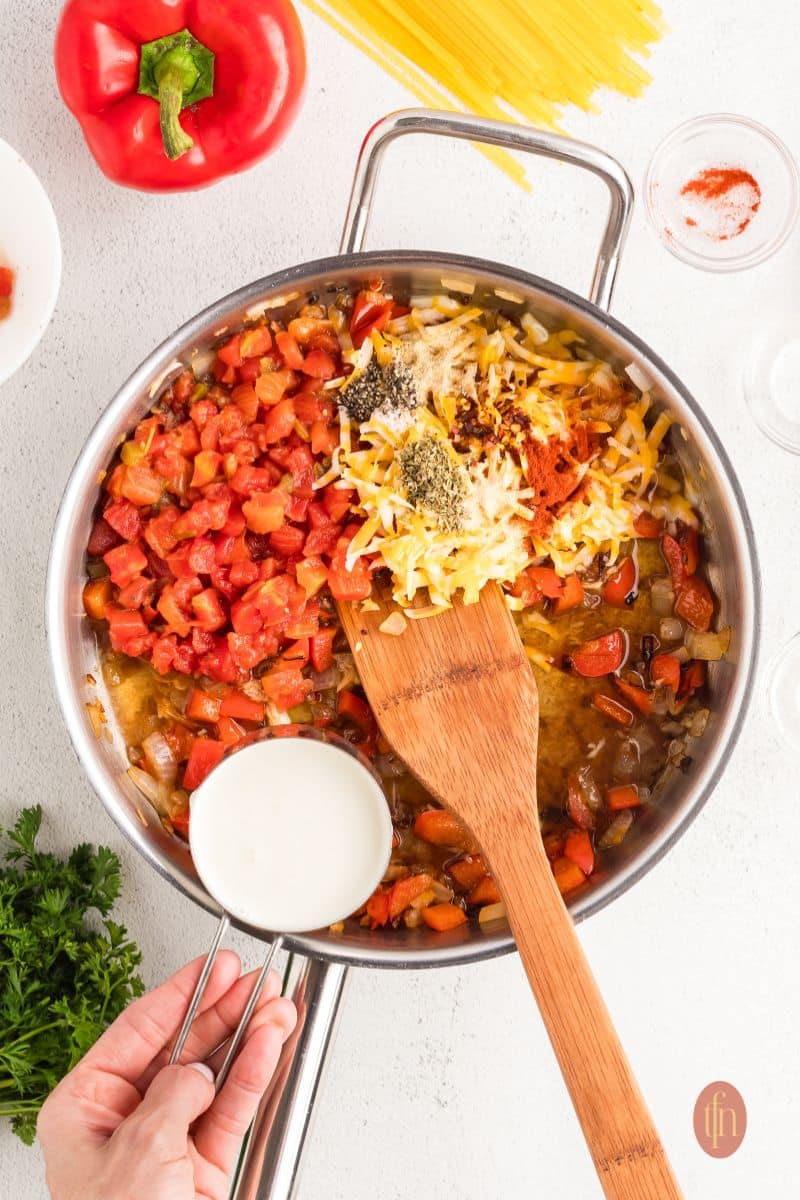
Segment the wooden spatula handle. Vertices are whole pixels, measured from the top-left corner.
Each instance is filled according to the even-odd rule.
[[[524,835],[496,828],[485,834],[483,845],[509,912],[509,918],[520,955],[551,1040],[607,1200],[682,1200],[683,1195],[670,1167],[657,1132],[550,870],[542,870],[543,851],[537,828]]]

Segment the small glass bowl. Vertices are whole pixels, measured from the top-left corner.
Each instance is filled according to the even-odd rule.
[[[780,736],[787,748],[797,750],[800,746],[800,632],[789,640],[771,662],[767,672],[767,690],[770,713]]]
[[[745,365],[743,380],[744,396],[752,417],[761,430],[774,442],[791,453],[800,454],[800,314],[793,318],[788,316],[766,321],[758,332]]]
[[[692,119],[673,130],[658,146],[648,166],[644,187],[648,219],[668,250],[685,263],[709,271],[726,272],[746,269],[764,261],[785,242],[796,222],[800,189],[797,166],[785,145],[765,127],[747,118],[732,114],[715,114]],[[740,168],[752,174],[762,191],[756,212],[745,207],[746,225],[739,233],[732,222],[722,226],[718,215],[713,223],[708,222],[709,207],[691,195],[682,195],[682,188],[699,173],[712,168]],[[725,238],[719,236],[721,227],[729,234]]]

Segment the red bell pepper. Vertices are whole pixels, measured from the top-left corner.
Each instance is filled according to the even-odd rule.
[[[55,71],[62,96],[81,126],[90,150],[104,174],[119,184],[145,190],[184,190],[205,186],[219,178],[251,166],[281,142],[297,112],[305,75],[305,53],[301,25],[289,0],[152,0],[138,5],[125,0],[68,0],[60,18],[55,41]]]

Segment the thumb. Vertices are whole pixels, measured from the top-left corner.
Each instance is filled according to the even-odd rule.
[[[145,1151],[160,1153],[168,1156],[176,1152],[185,1153],[189,1127],[211,1104],[215,1096],[213,1072],[204,1062],[185,1065],[173,1065],[165,1067],[155,1076],[138,1108],[126,1124],[129,1132]]]

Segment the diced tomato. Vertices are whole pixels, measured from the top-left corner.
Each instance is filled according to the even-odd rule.
[[[103,518],[114,531],[125,541],[134,541],[140,538],[142,534],[143,524],[139,511],[130,501],[123,499],[110,505],[104,510]]]
[[[198,787],[219,763],[224,755],[225,747],[223,743],[209,738],[197,738],[193,744],[189,755],[183,778],[183,787],[190,791]]]
[[[564,581],[564,590],[553,603],[553,613],[558,616],[583,604],[585,593],[583,585],[577,574],[571,574]]]
[[[184,725],[176,722],[163,730],[163,735],[178,763],[186,761],[188,757],[195,739],[190,730]]]
[[[265,623],[261,612],[254,601],[245,599],[239,599],[232,602],[230,611],[232,627],[237,634],[247,635],[259,632]]]
[[[287,390],[292,384],[295,378],[290,370],[279,370],[260,375],[254,382],[254,389],[260,403],[270,409],[281,401]]]
[[[290,588],[291,580],[285,575],[276,575],[264,581],[255,584],[244,594],[244,601],[252,600],[261,614],[264,624],[269,625],[275,625],[286,619],[289,614]]]
[[[130,643],[147,635],[147,627],[140,612],[133,610],[122,609],[110,603],[105,607],[105,618],[109,624],[109,634],[112,648],[122,652],[127,652],[127,648]]]
[[[304,363],[303,355],[295,338],[287,331],[277,332],[275,339],[277,347],[283,357],[286,367],[292,370],[302,370]]]
[[[191,628],[188,614],[179,602],[174,584],[167,584],[161,592],[156,607],[169,627],[180,637],[188,636]]]
[[[328,586],[335,599],[344,602],[354,602],[368,598],[372,590],[372,579],[368,564],[363,557],[356,560],[352,569],[348,570],[345,564],[346,548],[350,539],[340,539],[328,573]],[[309,554],[308,539],[305,546],[305,553]]]
[[[329,626],[319,630],[309,638],[309,649],[310,659],[313,669],[318,672],[326,671],[333,663],[333,646],[336,635],[336,628]]]
[[[377,725],[372,711],[367,702],[350,689],[344,689],[337,695],[337,712],[340,718],[344,719],[356,728],[360,734],[359,745],[367,754],[372,752],[377,734]]]
[[[305,558],[296,563],[296,575],[297,581],[304,590],[308,598],[315,595],[326,582],[328,572],[321,558],[316,557],[310,558]]]
[[[94,523],[87,545],[87,552],[90,557],[101,557],[120,542],[120,537],[101,516]]]
[[[217,478],[220,473],[223,459],[221,454],[212,450],[202,450],[195,457],[192,477],[190,483],[190,487],[199,489],[206,486]]]
[[[112,586],[110,577],[105,577],[88,581],[84,587],[82,596],[85,611],[92,620],[99,621],[104,620],[106,607],[111,600]]]
[[[279,668],[262,676],[261,683],[265,696],[272,702],[279,711],[286,711],[304,702],[309,692],[313,687],[312,681],[304,677],[299,670]]]
[[[300,669],[306,665],[309,659],[309,641],[307,637],[300,637],[288,645],[279,657],[279,665]]]
[[[627,635],[617,628],[609,633],[587,641],[570,654],[571,665],[576,672],[585,677],[594,678],[613,673],[619,669],[625,660],[628,649]]]
[[[221,682],[232,683],[238,679],[239,673],[228,645],[226,636],[215,635],[215,640],[213,648],[199,659],[199,669],[211,679]]]
[[[447,846],[462,851],[469,850],[471,846],[471,838],[462,824],[455,815],[444,809],[428,809],[417,815],[413,828],[414,834],[422,840],[435,845]]]
[[[158,638],[153,647],[151,658],[152,664],[156,671],[162,675],[171,670],[175,659],[177,640],[175,635],[166,635]]]
[[[638,570],[634,559],[630,556],[622,558],[614,572],[605,582],[602,591],[602,597],[605,603],[620,608],[632,604],[637,595],[638,575]]]
[[[217,562],[216,544],[207,537],[200,537],[192,540],[188,547],[188,553],[186,559],[187,567],[195,574],[210,574]]]
[[[704,685],[706,680],[706,666],[704,662],[699,660],[692,660],[683,668],[681,682],[679,688],[679,696],[687,698]]]
[[[639,806],[641,802],[637,785],[629,784],[612,787],[606,790],[605,797],[608,808],[612,811],[618,811]]]
[[[257,564],[249,560],[243,560],[231,564],[230,571],[230,583],[235,588],[246,588],[252,584],[258,577],[258,568]]]
[[[562,896],[576,889],[586,882],[586,877],[580,867],[569,858],[565,856],[556,860],[552,865],[553,874]]]
[[[268,412],[264,422],[264,439],[267,445],[271,445],[288,437],[294,427],[295,415],[293,401],[289,398],[284,398],[272,407]]]
[[[251,671],[257,666],[275,655],[278,648],[278,636],[266,630],[261,630],[251,635],[234,633],[227,634],[227,640],[232,660],[237,668],[242,671]]]
[[[218,349],[217,353],[220,360],[227,366],[237,367],[242,364],[241,343],[241,334],[236,334]]]
[[[601,693],[596,693],[592,698],[592,704],[599,711],[623,727],[633,725],[634,717],[630,710],[613,698]]]
[[[159,557],[163,559],[176,547],[178,539],[173,532],[174,525],[180,515],[180,511],[177,507],[172,505],[165,508],[156,516],[148,519],[144,532],[144,539]]]
[[[655,518],[652,514],[642,511],[634,520],[634,529],[638,537],[646,539],[656,539],[661,535],[664,529],[664,520]]]
[[[565,839],[563,855],[577,865],[586,876],[591,875],[595,864],[595,857],[590,835],[587,831],[577,830],[569,833]]]
[[[702,578],[695,576],[690,576],[676,590],[675,611],[677,615],[686,621],[695,629],[699,631],[707,631],[710,627],[714,612],[714,599],[708,586]]]
[[[193,688],[190,692],[186,702],[185,715],[191,720],[213,723],[218,720],[221,710],[221,698],[198,688]]]
[[[123,586],[148,567],[147,557],[139,545],[126,543],[109,551],[102,557],[109,569],[112,581],[119,586]]]
[[[302,370],[307,376],[324,381],[334,378],[337,373],[337,366],[332,356],[322,349],[317,348],[309,351],[306,355],[302,365]]]
[[[246,424],[250,424],[256,420],[258,413],[259,401],[252,383],[242,383],[232,390],[232,399],[236,407],[241,413]],[[242,447],[251,447],[252,456],[255,457],[255,451],[248,439],[236,444]]]
[[[200,629],[211,632],[221,629],[227,622],[227,616],[220,602],[219,596],[215,588],[209,587],[191,598],[191,604],[194,614],[194,619]]]
[[[260,325],[254,328],[248,329],[241,335],[239,347],[240,356],[244,359],[265,356],[272,346],[272,337],[268,328],[264,325]]]
[[[156,473],[146,466],[126,466],[121,480],[120,491],[122,495],[132,503],[139,506],[151,506],[160,500],[163,489],[163,481]]]
[[[441,903],[428,906],[422,909],[422,915],[425,922],[431,929],[440,932],[444,932],[454,929],[467,922],[467,917],[465,911],[454,904],[448,903]]]
[[[672,654],[657,654],[652,660],[650,668],[653,685],[662,685],[677,693],[681,679],[680,660]]]
[[[130,609],[141,608],[151,599],[155,584],[153,580],[139,574],[120,588],[116,598],[121,607]]]
[[[296,526],[285,523],[270,534],[270,545],[273,550],[284,557],[288,557],[302,553],[306,536],[304,530]]]
[[[653,700],[651,693],[639,686],[631,684],[615,676],[613,682],[627,700],[631,704],[641,713],[646,716],[651,713]]]
[[[421,873],[398,880],[391,888],[389,894],[389,921],[397,920],[416,898],[429,889],[432,879],[428,873]]]
[[[287,500],[286,493],[276,487],[268,492],[255,492],[242,506],[242,510],[249,529],[258,534],[264,534],[271,533],[280,528],[283,523]]]
[[[311,426],[311,449],[314,455],[325,458],[331,457],[339,443],[339,435],[336,429],[322,421],[314,421]]]
[[[222,716],[261,724],[264,720],[264,705],[262,701],[253,700],[243,692],[235,690],[228,693],[223,697],[220,710]]]

